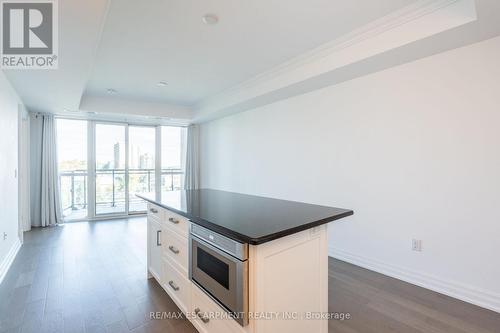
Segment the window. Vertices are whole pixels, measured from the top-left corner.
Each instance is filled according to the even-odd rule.
[[[88,176],[87,171],[88,166],[87,157],[87,121],[77,120],[58,119],[56,124],[57,128],[57,142],[58,164],[60,183],[60,193],[63,216],[65,220],[79,219],[86,218],[88,214],[87,207]]]
[[[95,125],[95,166],[96,170],[95,187],[95,211],[96,215],[107,214],[124,214],[127,212],[126,205],[126,166],[125,162],[126,136],[126,125],[118,124],[113,124],[99,123]]]
[[[186,128],[166,126],[161,126],[161,191],[167,191],[178,190],[182,188],[183,175],[185,160]]]
[[[120,123],[66,119],[57,118],[57,143],[61,201],[65,221],[86,219],[104,215],[123,216],[146,211],[146,205],[143,200],[136,197],[137,193],[178,190],[182,188],[185,158],[186,128],[170,126],[143,126]],[[161,153],[161,163],[156,163],[156,153]],[[157,140],[157,134],[161,134],[161,140]],[[88,138],[88,133],[92,133],[92,137]]]
[[[155,192],[155,155],[156,127],[129,126],[129,202],[129,213],[146,211],[147,207],[146,203],[141,199],[135,195],[139,193]]]

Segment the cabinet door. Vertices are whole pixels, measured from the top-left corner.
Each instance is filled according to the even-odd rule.
[[[162,245],[161,241],[162,237],[162,232],[161,223],[154,218],[148,218],[149,240],[148,244],[149,252],[149,271],[156,279],[161,284],[161,274],[162,270],[161,267]]]

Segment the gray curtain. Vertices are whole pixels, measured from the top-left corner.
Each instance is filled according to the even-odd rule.
[[[185,189],[198,189],[200,185],[199,157],[199,127],[196,125],[190,125],[187,130],[186,162],[185,179],[184,181]]]
[[[55,225],[62,222],[60,200],[58,171],[57,166],[57,147],[55,119],[53,115],[31,114],[30,119],[30,141],[31,145],[30,150],[31,154],[30,163],[31,170],[30,174],[31,206],[31,225],[35,227],[43,227]]]

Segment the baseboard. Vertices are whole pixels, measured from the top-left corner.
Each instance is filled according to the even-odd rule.
[[[16,240],[9,251],[4,259],[0,264],[0,284],[1,284],[14,260],[21,247],[21,242],[18,238]]]
[[[400,267],[373,259],[346,252],[340,249],[329,246],[329,256],[394,278],[440,293],[484,308],[500,313],[500,294],[478,288],[453,281],[449,281],[433,276],[410,270],[406,268]]]

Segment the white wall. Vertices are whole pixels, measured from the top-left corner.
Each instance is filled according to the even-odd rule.
[[[500,233],[500,37],[444,53],[215,121],[201,125],[202,185],[208,187],[354,209],[355,216],[330,224],[329,241],[331,255],[500,311],[500,267],[498,260]],[[411,238],[423,239],[423,253],[411,252]]]
[[[18,180],[16,174],[18,166],[18,112],[19,100],[16,94],[7,80],[3,72],[0,71],[0,282],[8,264],[19,245],[18,228]],[[5,241],[3,236],[4,232],[8,234]]]

